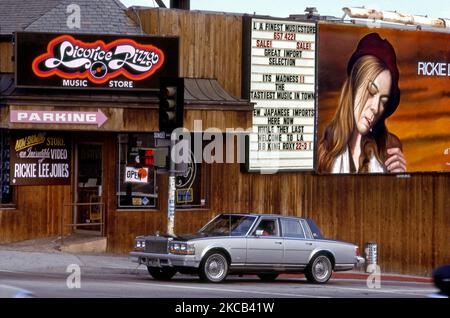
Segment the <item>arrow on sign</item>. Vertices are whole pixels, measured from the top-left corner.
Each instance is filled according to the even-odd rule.
[[[98,129],[109,119],[99,108],[97,112],[86,112],[64,111],[44,111],[22,110],[11,110],[10,115],[10,122],[13,123],[42,124],[76,124],[97,125]]]

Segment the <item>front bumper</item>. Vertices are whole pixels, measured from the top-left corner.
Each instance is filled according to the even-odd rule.
[[[129,252],[129,254],[132,261],[141,264],[148,266],[155,267],[189,267],[198,268],[200,262],[196,260],[195,255],[186,255],[164,254],[160,254],[136,251]]]

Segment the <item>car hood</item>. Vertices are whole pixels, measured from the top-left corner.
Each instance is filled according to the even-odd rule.
[[[186,241],[193,240],[195,239],[208,237],[209,236],[203,233],[196,233],[194,234],[185,234],[174,236],[174,240],[181,241]]]
[[[208,235],[201,233],[194,233],[196,234],[192,234],[172,235],[168,235],[164,234],[160,235],[151,235],[138,237],[138,238],[148,240],[155,239],[159,240],[164,239],[172,239],[176,241],[186,241],[193,240],[195,239],[208,237]]]

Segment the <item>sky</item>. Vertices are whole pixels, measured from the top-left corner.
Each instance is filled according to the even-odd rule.
[[[201,10],[227,12],[269,15],[275,17],[287,17],[291,14],[303,14],[306,7],[316,7],[320,15],[329,15],[339,17],[343,17],[342,7],[363,7],[389,11],[397,11],[405,14],[420,15],[426,15],[433,18],[443,18],[450,19],[450,0],[369,0],[344,0],[340,1],[336,0],[273,0],[191,0],[191,10]],[[157,6],[155,0],[120,0],[125,6]],[[170,0],[164,0],[168,8]]]

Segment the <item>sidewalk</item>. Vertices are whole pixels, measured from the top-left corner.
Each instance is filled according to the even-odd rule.
[[[97,254],[77,254],[58,251],[57,237],[48,238],[17,242],[6,244],[0,244],[0,271],[56,273],[65,273],[68,266],[72,264],[78,264],[84,273],[103,274],[148,274],[145,267],[132,262],[127,255],[109,254],[105,253]]]
[[[102,274],[147,274],[147,270],[144,266],[140,266],[136,263],[131,262],[129,258],[125,256],[74,254],[59,252],[31,252],[4,250],[0,249],[0,271],[26,272],[65,273],[68,266],[73,264],[79,265],[83,273]]]

